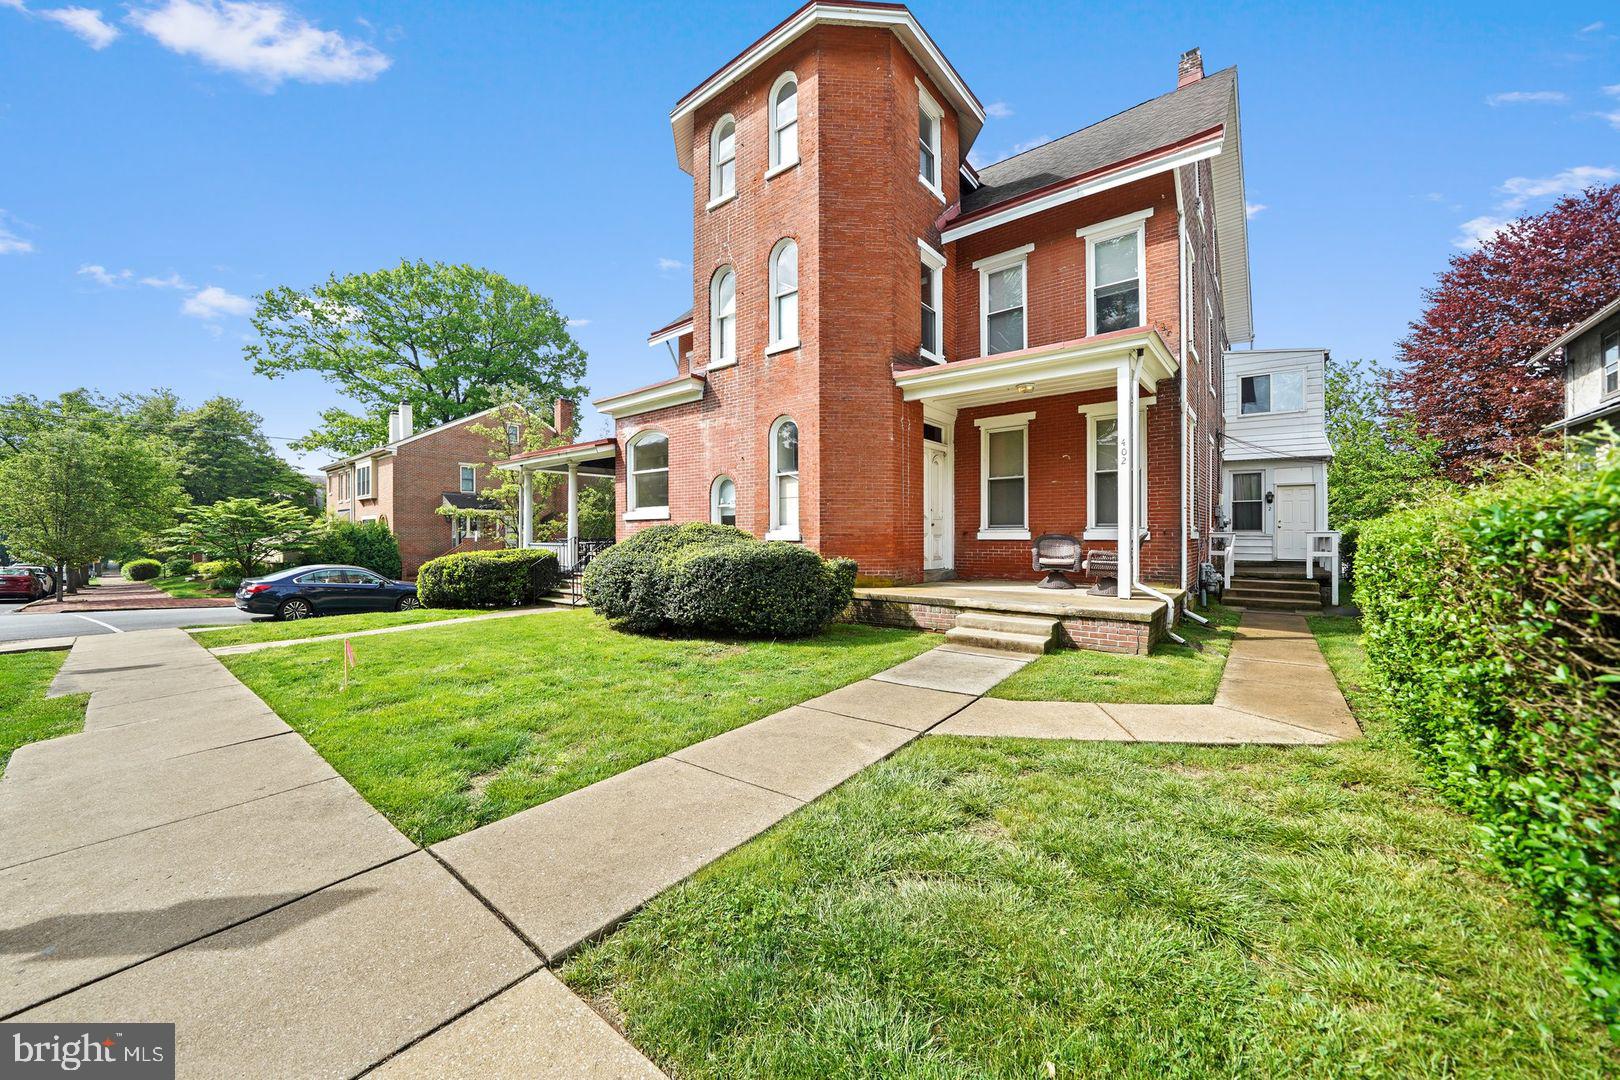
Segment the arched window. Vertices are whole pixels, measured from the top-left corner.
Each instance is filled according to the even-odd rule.
[[[799,429],[791,418],[781,417],[773,425],[770,432],[771,510],[771,527],[767,537],[773,539],[796,540],[800,539],[799,498]]]
[[[717,202],[735,194],[736,143],[736,122],[732,116],[726,115],[715,124],[711,139],[710,157],[711,167],[711,183],[710,202]]]
[[[730,267],[721,267],[711,280],[710,296],[711,304],[710,337],[710,367],[720,367],[736,362],[736,318],[735,275]]]
[[[797,249],[796,242],[791,239],[782,239],[773,250],[770,263],[770,347],[789,347],[799,343]]]
[[[770,132],[769,163],[772,170],[787,168],[799,160],[798,136],[797,79],[795,73],[787,72],[782,75],[773,86],[769,100]]]
[[[722,475],[714,480],[711,490],[711,523],[735,526],[737,522],[736,511],[736,491],[734,482],[730,477]]]
[[[669,492],[669,438],[661,432],[649,431],[635,436],[628,445],[628,502],[630,510],[640,512],[645,516],[668,516]]]

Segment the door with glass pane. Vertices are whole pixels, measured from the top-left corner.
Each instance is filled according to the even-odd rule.
[[[928,444],[925,448],[924,507],[924,568],[928,570],[948,569],[951,565],[950,532],[952,473],[949,449]]]

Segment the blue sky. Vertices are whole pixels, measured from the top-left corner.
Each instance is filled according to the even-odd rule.
[[[311,285],[333,272],[373,269],[415,257],[486,265],[553,298],[590,354],[589,386],[597,397],[665,376],[667,355],[644,346],[646,333],[690,304],[690,179],[676,168],[667,116],[673,101],[792,10],[793,3],[560,4],[319,0],[225,4],[215,0],[0,0],[0,391],[51,394],[82,384],[110,393],[169,385],[190,400],[228,393],[262,413],[271,436],[300,436],[335,397],[318,379],[264,380],[241,359],[249,297],[273,284]],[[1171,88],[1179,51],[1198,44],[1210,70],[1236,63],[1240,70],[1258,347],[1324,345],[1340,356],[1388,360],[1425,287],[1470,234],[1548,205],[1561,191],[1620,177],[1620,11],[1594,4],[1309,5],[917,3],[911,7],[992,113],[974,156],[987,161],[1077,128]],[[600,435],[600,418],[587,412],[586,435]]]

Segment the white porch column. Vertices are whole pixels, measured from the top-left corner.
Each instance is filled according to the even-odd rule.
[[[519,547],[526,548],[533,544],[533,506],[532,473],[527,469],[520,469],[520,502]]]
[[[567,535],[569,562],[570,569],[578,563],[577,543],[578,539],[578,515],[577,502],[578,490],[577,463],[572,461],[568,463],[567,484]]]
[[[1121,359],[1116,371],[1118,473],[1117,477],[1118,561],[1118,580],[1116,596],[1129,599],[1136,574],[1135,563],[1137,525],[1135,515],[1137,504],[1135,450],[1136,385],[1131,360]]]

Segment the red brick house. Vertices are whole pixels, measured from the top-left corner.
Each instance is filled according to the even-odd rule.
[[[693,310],[651,334],[676,360],[673,377],[595,402],[617,425],[614,439],[567,450],[573,468],[615,474],[620,537],[653,522],[720,521],[857,560],[865,584],[914,583],[944,578],[1033,581],[1031,539],[1050,532],[1083,537],[1087,548],[1114,549],[1124,533],[1118,597],[1142,596],[1135,582],[1185,588],[1205,560],[1217,502],[1223,350],[1252,336],[1236,69],[1205,75],[1197,49],[1164,64],[1168,93],[1002,162],[976,169],[965,160],[986,119],[982,104],[912,14],[900,4],[809,2],[680,99],[671,114],[677,164],[694,178]]]

